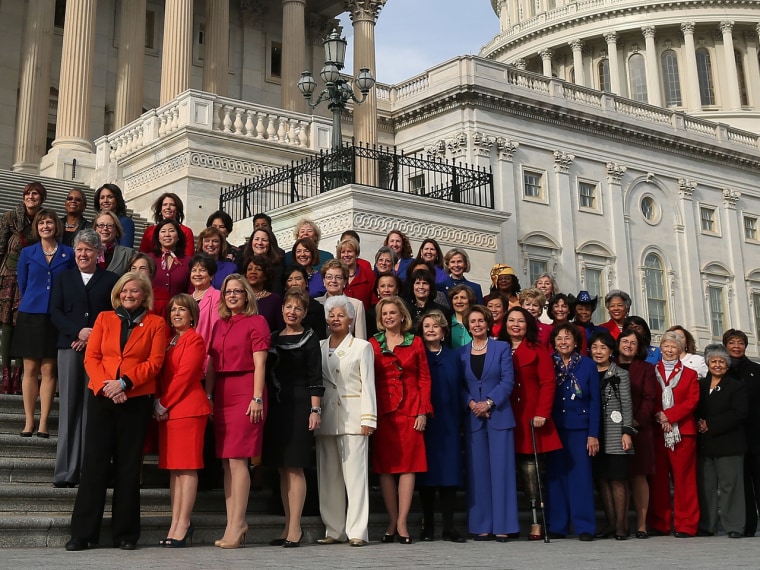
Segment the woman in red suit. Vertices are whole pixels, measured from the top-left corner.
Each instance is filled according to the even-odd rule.
[[[214,543],[221,548],[237,548],[244,545],[248,527],[245,517],[250,489],[249,458],[261,455],[266,407],[265,364],[270,344],[270,332],[265,318],[259,314],[253,290],[244,277],[239,274],[231,274],[225,278],[221,288],[222,300],[219,307],[220,319],[214,326],[209,353],[210,358],[206,380],[206,392],[214,397],[213,412],[217,456],[222,460],[224,472],[224,485],[227,513],[227,523],[223,538]]]
[[[170,470],[170,484],[172,508],[172,522],[166,538],[158,544],[173,548],[184,547],[191,541],[194,528],[190,519],[196,497],[198,482],[197,470],[203,468],[203,448],[205,428],[211,408],[201,381],[206,355],[206,346],[201,336],[192,328],[198,323],[199,313],[198,304],[191,296],[183,293],[172,297],[169,306],[169,323],[176,334],[170,342],[159,383],[159,389],[153,402],[154,416],[159,422],[159,468]]]
[[[533,522],[528,540],[538,540],[542,538],[542,530],[537,520],[536,507],[539,499],[538,484],[530,424],[534,426],[538,454],[553,451],[562,447],[556,428],[551,419],[556,382],[553,363],[550,353],[538,340],[537,320],[525,309],[519,306],[510,308],[506,316],[505,328],[512,350],[515,381],[510,400],[516,423],[515,430],[515,449],[517,466],[532,508]]]
[[[431,392],[431,379],[423,341],[411,332],[412,319],[403,300],[398,297],[380,299],[376,307],[376,324],[379,332],[370,339],[375,357],[375,378],[378,414],[378,424],[375,432],[372,462],[374,471],[380,474],[381,489],[385,505],[389,515],[389,523],[381,542],[393,542],[395,535],[402,544],[412,544],[407,522],[415,485],[415,473],[427,471],[426,453],[423,433],[428,415],[432,415]],[[398,486],[394,477],[399,473]]]
[[[164,319],[166,318],[169,299],[180,292],[187,292],[189,283],[190,267],[189,262],[190,256],[185,256],[185,238],[177,221],[172,219],[164,219],[157,224],[153,239],[153,250],[149,254],[156,265],[157,270],[152,280],[152,284],[154,291],[154,313]]]
[[[84,458],[80,481],[71,521],[72,536],[65,546],[68,551],[84,550],[98,543],[112,459],[118,468],[113,470],[112,535],[114,546],[126,550],[134,550],[140,534],[140,472],[142,447],[151,411],[151,396],[156,390],[156,381],[166,354],[165,321],[150,312],[153,300],[150,282],[141,274],[128,272],[118,280],[111,293],[111,302],[115,310],[103,312],[97,317],[88,341],[84,361],[91,392],[88,398]]]
[[[700,391],[697,373],[680,362],[680,355],[685,347],[680,335],[666,331],[661,340],[662,360],[656,365],[656,376],[660,389],[660,399],[656,405],[655,420],[659,423],[661,430],[655,430],[655,473],[652,479],[648,522],[653,536],[670,534],[672,518],[676,538],[693,537],[697,532],[700,512],[697,497],[696,460],[696,422],[694,416],[699,400]],[[673,482],[673,503],[671,508],[670,485],[670,474]]]

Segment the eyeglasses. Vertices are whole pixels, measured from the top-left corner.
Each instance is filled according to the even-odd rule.
[[[246,291],[242,289],[231,289],[223,292],[223,295],[225,296],[236,295],[234,296],[242,295],[246,293]]]
[[[115,228],[115,224],[111,223],[99,223],[94,226],[97,229],[113,229]]]
[[[621,338],[620,343],[621,346],[625,345],[636,346],[638,345],[638,341],[636,340],[622,339]]]
[[[84,200],[80,197],[76,196],[67,196],[66,199],[66,201],[72,201],[81,202]]]
[[[341,281],[345,278],[341,275],[325,275],[324,277],[324,281]]]

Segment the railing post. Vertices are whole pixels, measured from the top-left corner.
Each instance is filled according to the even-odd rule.
[[[461,197],[459,183],[457,177],[457,169],[456,165],[452,160],[452,179],[451,183],[452,189],[452,202],[457,203],[461,203]]]
[[[320,193],[325,193],[325,167],[324,169],[325,162],[325,157],[326,155],[321,149],[319,159],[319,173],[320,189]]]
[[[495,190],[494,183],[493,168],[489,165],[489,178],[490,198],[490,202],[488,206],[489,208],[494,209],[495,207]]]
[[[295,168],[292,160],[290,168],[290,196],[291,204],[297,201],[297,192],[296,185]]]
[[[393,158],[392,181],[391,185],[394,192],[399,190],[398,178],[399,170],[399,157],[396,149],[394,146]]]

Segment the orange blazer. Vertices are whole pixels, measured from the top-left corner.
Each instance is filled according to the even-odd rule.
[[[211,406],[201,382],[203,375],[203,366],[206,360],[206,347],[202,337],[194,329],[190,329],[178,338],[176,345],[169,348],[160,377],[159,390],[159,404],[168,410],[169,420],[189,417],[208,416],[211,412]]]
[[[84,362],[86,371],[89,377],[89,388],[97,395],[101,392],[104,382],[126,376],[132,381],[133,387],[126,391],[127,397],[133,397],[153,394],[156,390],[156,381],[162,366],[166,351],[165,321],[158,316],[146,313],[140,323],[132,331],[123,351],[120,348],[121,320],[114,311],[107,311],[100,314],[97,318],[87,344]]]

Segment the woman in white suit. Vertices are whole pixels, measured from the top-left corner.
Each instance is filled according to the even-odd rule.
[[[348,297],[341,295],[325,299],[325,313],[330,336],[321,342],[323,383],[325,391],[322,401],[322,423],[316,434],[318,480],[321,517],[326,528],[325,538],[317,540],[319,544],[327,545],[349,541],[351,546],[359,547],[368,544],[369,497],[368,492],[368,436],[374,432],[377,424],[373,350],[368,342],[355,337],[349,331],[356,316],[354,306]]]

